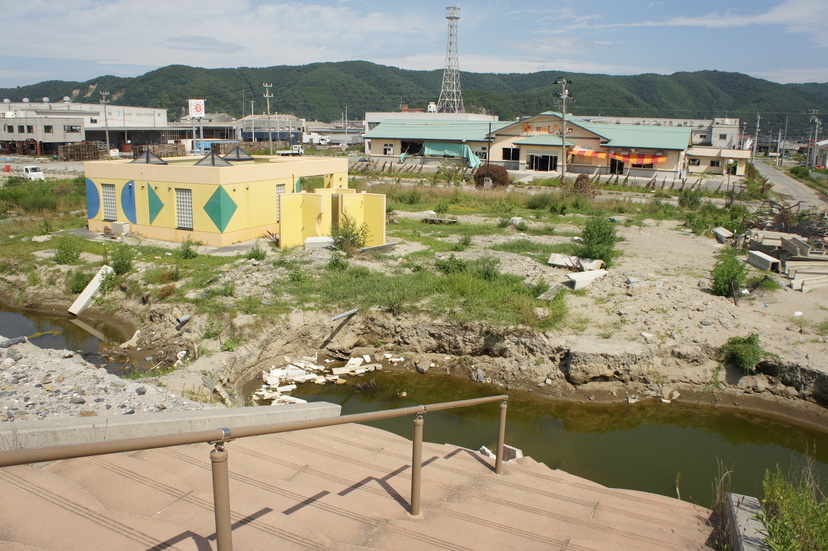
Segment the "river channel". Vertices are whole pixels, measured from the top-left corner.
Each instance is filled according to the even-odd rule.
[[[718,461],[732,472],[732,491],[757,496],[762,496],[761,482],[766,469],[775,469],[777,464],[786,473],[804,464],[806,453],[814,458],[814,465],[823,483],[828,482],[828,434],[805,426],[798,426],[756,413],[675,403],[598,404],[555,401],[527,392],[510,393],[506,441],[537,461],[607,486],[638,490],[676,497],[708,507],[712,504],[712,484],[719,471]],[[497,389],[441,374],[392,373],[383,371],[358,379],[364,383],[374,378],[377,388],[358,390],[352,384],[319,386],[308,382],[292,394],[310,401],[325,401],[342,404],[342,414],[347,414],[501,394]],[[499,405],[492,405],[429,413],[425,416],[424,437],[427,441],[453,444],[475,449],[484,445],[492,449],[495,443]],[[412,437],[412,419],[400,418],[370,424],[408,438]]]
[[[719,462],[732,471],[733,491],[761,497],[761,482],[766,469],[780,468],[786,473],[801,466],[809,454],[825,488],[828,481],[828,427],[823,431],[756,412],[686,404],[680,400],[672,403],[602,404],[555,401],[526,391],[510,393],[506,442],[547,465],[608,486],[645,491],[676,497],[708,507],[712,502],[712,484],[719,471]],[[500,394],[500,389],[445,375],[384,371],[348,380],[349,384],[321,386],[306,382],[293,395],[312,401],[326,401],[341,404],[343,414],[410,406]],[[39,347],[75,350],[92,362],[120,375],[136,366],[146,368],[153,362],[149,352],[140,350],[127,362],[112,359],[119,343],[131,337],[110,320],[52,315],[7,309],[0,312],[0,335],[7,338],[26,336]],[[424,437],[429,442],[456,444],[467,448],[494,447],[499,406],[495,404],[426,414]],[[400,418],[378,422],[373,425],[411,439],[412,420]],[[358,389],[356,384],[375,381],[375,388]]]

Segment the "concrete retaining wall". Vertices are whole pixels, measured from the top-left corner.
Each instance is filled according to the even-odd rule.
[[[225,428],[230,428],[319,419],[339,416],[342,410],[339,405],[323,402],[312,403],[223,409],[212,409],[177,412],[157,413],[81,418],[64,418],[30,421],[13,421],[0,424],[0,450],[4,451],[31,448],[85,443]]]

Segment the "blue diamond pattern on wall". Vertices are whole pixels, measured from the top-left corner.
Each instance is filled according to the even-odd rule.
[[[204,210],[222,234],[238,208],[236,204],[224,188],[219,187],[210,198],[204,206]]]

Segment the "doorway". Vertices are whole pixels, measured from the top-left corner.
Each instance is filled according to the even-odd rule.
[[[549,155],[534,155],[530,154],[527,161],[528,169],[530,170],[546,172],[550,171],[554,171],[557,169],[558,157]]]
[[[610,174],[623,174],[625,162],[612,158],[610,160]]]

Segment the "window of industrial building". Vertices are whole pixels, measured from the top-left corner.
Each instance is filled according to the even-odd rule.
[[[24,125],[18,125],[17,129],[18,133],[24,133]]]
[[[722,140],[727,140],[728,137],[727,134],[719,134],[719,139]]]
[[[107,221],[115,221],[117,218],[117,214],[116,193],[114,184],[101,184],[102,189],[104,220]]]
[[[700,166],[700,159],[696,158],[689,158],[688,161],[688,165],[691,166]]]
[[[707,139],[707,135],[705,134],[700,134],[699,137],[701,140],[705,140]]]
[[[285,184],[278,184],[276,187],[276,222],[280,222],[280,205],[281,197],[280,199],[281,194],[285,193]]]
[[[27,133],[33,133],[34,131],[34,129],[32,125],[27,125]]]
[[[713,167],[721,167],[721,160],[711,160],[710,162],[710,166]]]
[[[98,122],[99,121],[95,118],[90,118],[90,123],[94,123],[93,124]]]
[[[7,130],[8,133],[14,133],[14,127],[13,125],[9,125],[6,130]]]
[[[383,144],[383,155],[394,155],[394,149],[393,144]]]
[[[64,132],[69,133],[78,133],[82,130],[81,129],[80,125],[64,125]]]
[[[503,161],[519,161],[520,157],[520,148],[509,148],[503,147]]]
[[[51,125],[45,125],[44,128],[44,132],[47,133],[53,133],[53,126]]]
[[[175,188],[176,210],[176,221],[177,229],[189,230],[193,230],[192,190],[188,189]]]

